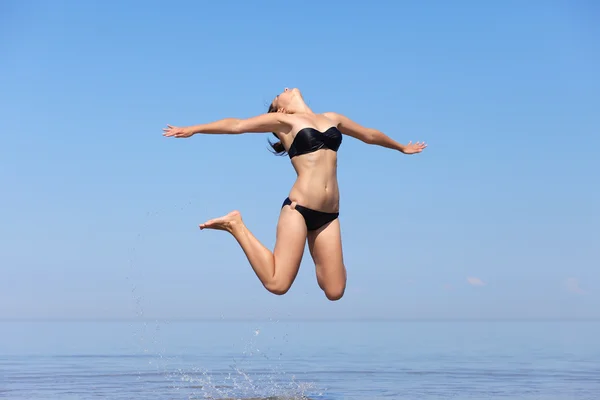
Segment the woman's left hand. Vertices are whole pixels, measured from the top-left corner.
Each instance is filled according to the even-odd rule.
[[[417,142],[413,144],[411,143],[413,142],[410,142],[403,148],[402,153],[407,154],[413,154],[422,152],[427,146],[424,142]]]

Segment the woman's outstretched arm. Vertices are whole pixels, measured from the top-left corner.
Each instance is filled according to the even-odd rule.
[[[423,142],[409,143],[404,145],[394,140],[380,131],[375,129],[362,126],[341,114],[330,112],[323,114],[336,123],[340,131],[344,134],[351,136],[368,144],[376,145],[396,150],[406,154],[412,154],[419,153],[428,146]]]
[[[255,133],[280,132],[289,130],[291,126],[290,115],[279,113],[268,113],[246,119],[232,118],[227,118],[208,123],[185,127],[177,127],[169,125],[163,129],[163,136],[181,138],[186,138],[196,134],[232,134]]]

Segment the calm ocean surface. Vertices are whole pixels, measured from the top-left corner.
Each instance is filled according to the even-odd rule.
[[[587,321],[517,322],[422,322],[408,321],[380,322],[233,322],[224,320],[213,322],[36,322],[0,321],[0,399],[172,399],[283,398],[343,399],[540,399],[600,399],[600,322]]]

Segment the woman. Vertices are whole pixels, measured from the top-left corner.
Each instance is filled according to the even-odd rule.
[[[212,134],[273,133],[280,141],[270,144],[277,154],[288,154],[298,177],[281,209],[276,234],[276,242],[273,253],[260,243],[246,227],[238,210],[221,217],[209,220],[200,225],[200,229],[214,229],[227,231],[237,240],[258,278],[269,292],[280,295],[288,291],[297,275],[307,239],[315,266],[318,283],[328,299],[333,301],[342,298],[346,285],[346,269],[343,262],[339,216],[339,196],[337,180],[337,151],[342,141],[342,133],[367,143],[388,148],[407,154],[419,153],[428,146],[422,143],[402,145],[377,130],[363,127],[342,115],[331,112],[316,114],[306,105],[299,89],[286,89],[274,99],[266,114],[246,119],[228,118],[210,123],[187,127],[177,127],[169,125],[163,130],[166,137],[187,138],[199,133]]]

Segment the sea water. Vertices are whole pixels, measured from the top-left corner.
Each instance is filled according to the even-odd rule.
[[[525,400],[600,399],[600,321],[217,321],[134,321],[0,321],[0,397],[13,400],[30,399],[209,399],[242,398],[384,399],[520,399]]]

